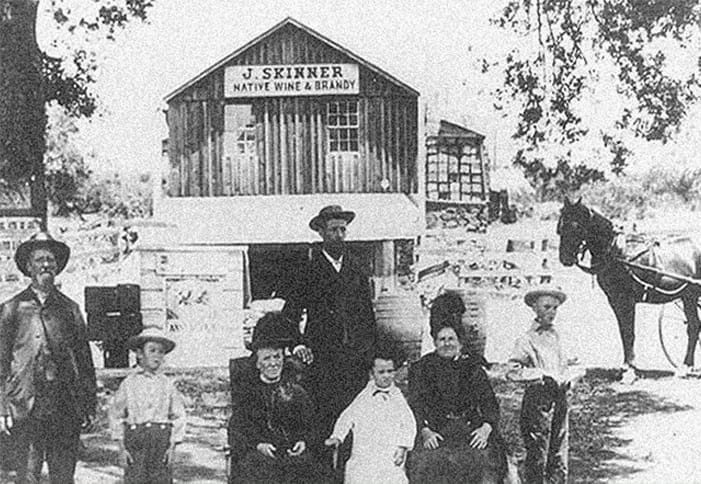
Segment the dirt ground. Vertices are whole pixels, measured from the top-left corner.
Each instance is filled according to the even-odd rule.
[[[618,383],[619,370],[590,369],[585,378],[573,392],[570,426],[570,483],[680,483],[701,482],[701,462],[697,456],[701,443],[701,434],[697,430],[701,415],[701,379],[675,379],[670,372],[646,371],[632,386]],[[224,454],[222,448],[226,440],[225,425],[227,415],[228,387],[225,369],[208,369],[174,373],[178,386],[187,396],[190,419],[185,443],[179,449],[175,472],[176,482],[207,483],[225,482]],[[104,409],[117,379],[108,376],[101,379],[105,384],[100,393],[102,408],[97,432],[83,436],[85,451],[76,473],[76,483],[81,484],[118,483],[122,472],[117,463],[116,445],[108,438]],[[518,412],[523,391],[518,385],[503,380],[501,368],[496,366],[490,373],[502,408],[501,430],[511,454],[517,460],[523,457],[523,450],[518,432]],[[5,475],[1,482],[11,482],[10,476]]]

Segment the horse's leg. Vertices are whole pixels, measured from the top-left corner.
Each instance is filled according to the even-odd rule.
[[[691,293],[687,293],[682,296],[683,307],[687,322],[687,334],[688,338],[686,354],[684,360],[685,371],[689,372],[694,366],[694,358],[695,348],[697,344],[701,325],[699,318],[697,307],[698,295]]]
[[[617,320],[624,353],[624,366],[623,383],[631,383],[636,379],[635,370],[635,361],[634,346],[635,336],[634,332],[635,324],[635,300],[631,297],[627,297],[619,295],[609,296],[609,302],[613,310]]]

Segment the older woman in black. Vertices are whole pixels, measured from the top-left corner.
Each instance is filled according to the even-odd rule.
[[[230,418],[228,431],[232,457],[232,470],[231,483],[264,483],[329,482],[332,477],[331,471],[317,461],[310,449],[318,438],[314,429],[316,409],[306,391],[300,383],[294,367],[286,361],[284,349],[291,341],[278,337],[283,333],[279,330],[285,323],[279,314],[269,313],[260,320],[254,330],[250,371],[245,372],[232,393],[232,414]]]
[[[498,432],[499,406],[486,374],[482,366],[483,359],[463,354],[462,327],[459,322],[464,306],[457,295],[435,301],[440,306],[431,312],[444,314],[438,318],[432,317],[431,330],[436,350],[424,356],[409,369],[409,403],[415,414],[419,429],[418,441],[409,463],[409,477],[411,482],[424,483],[446,482],[501,483],[506,473],[506,459]],[[458,310],[445,317],[445,304],[451,307],[457,306]]]

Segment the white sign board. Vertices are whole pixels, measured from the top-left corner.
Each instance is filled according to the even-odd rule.
[[[270,97],[336,95],[359,94],[359,72],[357,64],[294,64],[292,65],[262,65],[230,66],[225,69],[225,97]]]

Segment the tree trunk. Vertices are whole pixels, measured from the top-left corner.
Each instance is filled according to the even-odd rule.
[[[42,227],[46,226],[47,206],[43,160],[45,149],[46,113],[42,82],[42,70],[40,53],[36,39],[36,23],[38,0],[0,0],[0,178],[12,183],[31,182],[31,197],[32,211],[41,219]]]

